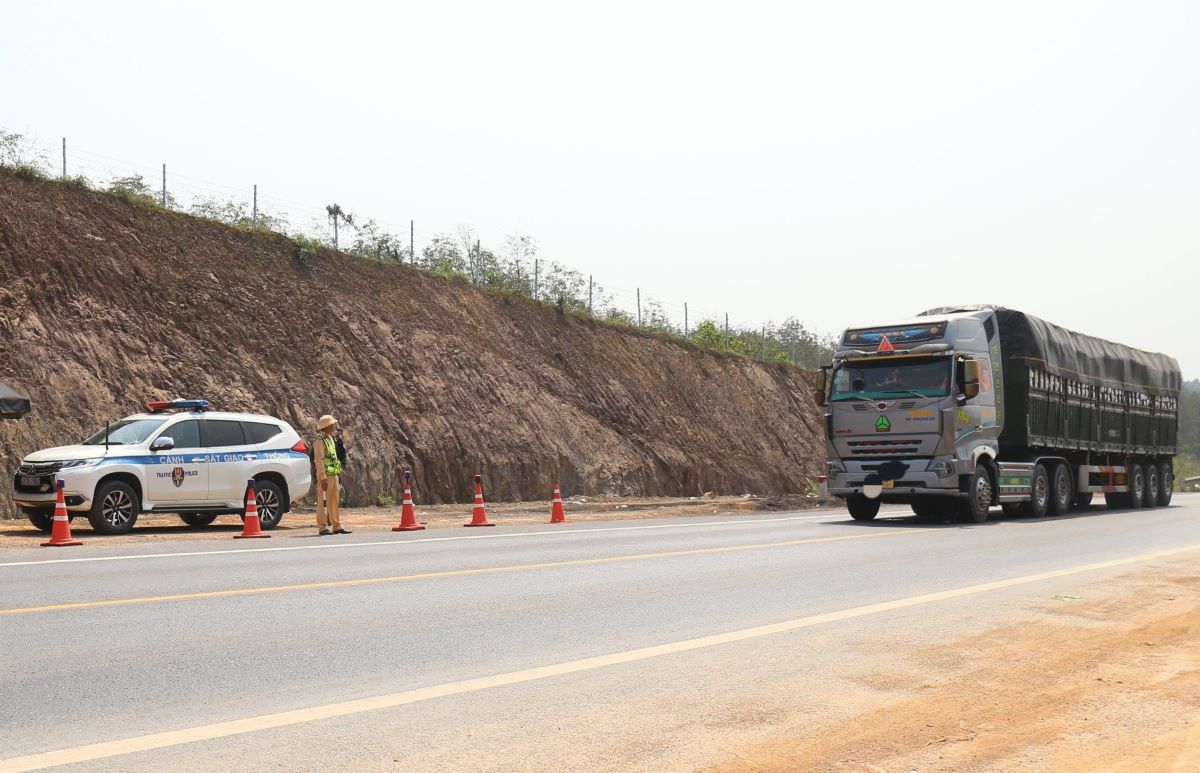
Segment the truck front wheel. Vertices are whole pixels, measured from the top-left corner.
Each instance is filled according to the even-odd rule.
[[[970,479],[967,498],[961,505],[961,512],[964,519],[977,523],[982,523],[987,520],[993,497],[993,489],[990,475],[986,467],[978,465]]]
[[[881,503],[879,499],[870,499],[861,495],[850,495],[846,500],[848,511],[852,518],[857,521],[870,521],[874,519],[879,511]]]

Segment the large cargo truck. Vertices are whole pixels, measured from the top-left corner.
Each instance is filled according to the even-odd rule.
[[[919,518],[986,521],[991,507],[999,504],[1006,513],[1040,517],[1090,505],[1094,494],[1102,493],[1109,507],[1133,508],[1166,506],[1171,502],[1181,376],[1177,360],[1061,328],[1028,314],[995,305],[936,308],[910,319],[851,328],[843,334],[832,364],[821,369],[816,399],[826,410],[829,493],[844,497],[851,516],[858,520],[873,520],[882,503],[909,504]]]

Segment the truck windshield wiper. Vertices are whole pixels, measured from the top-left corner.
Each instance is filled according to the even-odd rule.
[[[923,398],[932,396],[930,395],[924,394],[916,390],[904,389],[906,390],[885,390],[886,394],[909,394]]]
[[[870,398],[855,394],[845,394],[843,395],[837,395],[830,399],[833,401],[850,401],[852,400],[869,401]]]

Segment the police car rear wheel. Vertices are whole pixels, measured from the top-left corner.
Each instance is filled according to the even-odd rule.
[[[261,528],[265,530],[274,528],[281,521],[283,514],[283,492],[277,484],[269,480],[255,480],[256,502]]]
[[[179,516],[187,525],[198,528],[210,525],[215,519],[217,515],[198,513],[184,513]]]
[[[101,486],[96,494],[92,508],[88,515],[88,519],[95,531],[102,534],[124,534],[129,532],[136,522],[141,507],[136,492],[128,484],[121,481],[111,481]]]

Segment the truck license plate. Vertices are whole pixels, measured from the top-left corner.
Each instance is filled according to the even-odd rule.
[[[33,487],[40,485],[40,480],[38,476],[30,475],[20,475],[20,482],[22,486]]]
[[[886,489],[890,489],[894,488],[894,480],[884,480],[882,483],[882,488]]]

